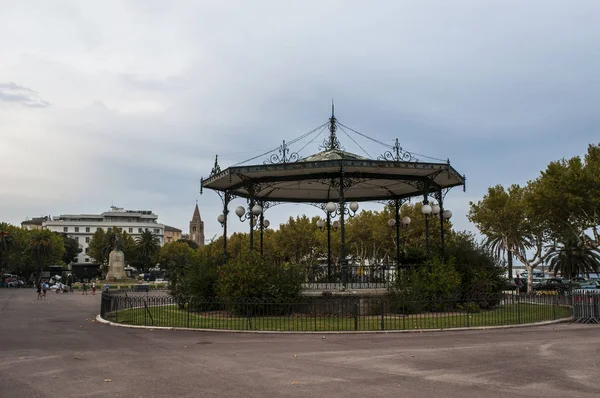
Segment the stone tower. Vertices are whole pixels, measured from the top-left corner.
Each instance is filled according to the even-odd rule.
[[[195,242],[200,246],[204,245],[205,238],[204,229],[204,223],[201,219],[198,204],[196,204],[192,219],[190,222],[189,233],[189,239]]]

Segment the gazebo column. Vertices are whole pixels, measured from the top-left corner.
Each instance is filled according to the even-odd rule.
[[[249,211],[250,217],[249,215],[250,234],[250,238],[249,236],[250,242],[250,251],[253,251],[254,247],[254,241],[253,237],[254,227],[254,217],[252,213],[252,210],[254,206],[254,199],[252,196],[249,200]]]
[[[263,254],[263,243],[264,223],[264,202],[260,200],[259,204],[263,210],[260,214],[259,224],[260,234],[260,251],[261,257]]]
[[[444,259],[445,257],[445,241],[444,220],[443,194],[441,188],[438,192],[439,198],[438,196],[438,200],[440,208],[439,214],[440,222],[440,227],[441,247],[441,258]]]
[[[394,200],[395,208],[395,217],[396,239],[396,258],[397,272],[400,272],[400,211],[401,201],[400,199],[396,199]]]
[[[224,196],[223,205],[224,203],[223,212],[224,220],[222,224],[223,226],[223,253],[226,261],[227,257],[227,223],[229,210],[228,209],[228,205],[231,199],[231,196],[228,191],[225,191]]]
[[[340,258],[342,270],[342,283],[344,288],[346,287],[348,280],[348,263],[346,258],[345,243],[345,211],[346,213],[345,204],[344,179],[344,175],[343,170],[340,176],[340,185],[339,192],[340,196],[339,201],[340,223],[340,233],[341,241]]]
[[[426,241],[426,245],[427,255],[428,259],[431,259],[430,237],[429,226],[429,214],[425,214],[425,223]],[[428,198],[428,194],[426,193],[425,192],[424,197],[423,205],[428,205],[429,203]]]

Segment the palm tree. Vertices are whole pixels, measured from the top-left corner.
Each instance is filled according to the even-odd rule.
[[[30,238],[29,246],[32,256],[36,263],[37,267],[36,284],[39,282],[41,275],[42,268],[45,262],[50,258],[52,250],[52,246],[48,233],[44,233],[47,231],[42,230],[38,231],[33,231]]]
[[[8,229],[9,224],[5,223],[0,223],[0,271],[4,270],[3,269],[3,259],[6,253],[7,253],[14,247],[15,241],[14,237]]]
[[[492,251],[496,258],[501,259],[506,254],[507,258],[508,274],[508,278],[512,280],[513,262],[513,253],[525,253],[528,246],[528,237],[516,236],[520,234],[512,234],[510,229],[500,234],[493,235],[485,239],[484,243],[484,247]]]
[[[549,269],[556,276],[559,271],[563,277],[570,279],[575,277],[580,274],[588,274],[591,272],[598,273],[600,270],[600,255],[596,249],[588,247],[585,243],[589,238],[582,236],[580,237],[573,237],[566,239],[564,243],[556,247],[555,251],[550,254],[548,258],[549,265]]]
[[[136,245],[135,249],[142,266],[142,270],[145,272],[150,268],[152,257],[159,251],[160,247],[160,242],[159,238],[150,231],[146,229],[140,236],[135,239]]]

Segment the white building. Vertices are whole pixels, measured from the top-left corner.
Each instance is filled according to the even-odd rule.
[[[118,227],[133,237],[134,239],[139,236],[146,230],[150,230],[159,238],[161,247],[164,243],[164,236],[165,226],[157,222],[157,215],[148,210],[127,210],[112,206],[110,211],[98,214],[62,215],[58,216],[43,222],[43,227],[55,232],[64,233],[73,238],[77,241],[83,250],[73,262],[76,263],[88,263],[92,261],[88,254],[89,250],[88,245],[94,233],[101,227],[105,232],[114,227]]]

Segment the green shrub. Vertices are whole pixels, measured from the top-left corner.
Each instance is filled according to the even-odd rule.
[[[255,253],[244,254],[220,267],[217,290],[218,296],[225,301],[234,303],[234,311],[247,313],[261,310],[258,305],[244,305],[249,302],[260,303],[272,303],[269,308],[269,313],[285,312],[286,305],[276,309],[274,305],[296,300],[300,295],[304,278],[303,268],[289,263],[277,264]]]

